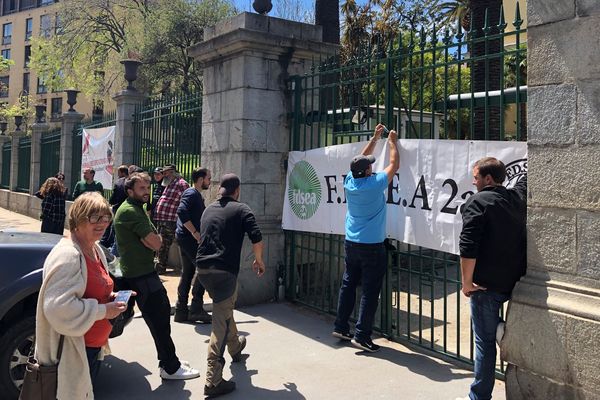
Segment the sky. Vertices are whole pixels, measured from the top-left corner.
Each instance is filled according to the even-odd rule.
[[[253,0],[233,0],[233,2],[236,6],[236,7],[242,11],[254,12],[252,8],[252,4]],[[305,8],[310,10],[314,9],[314,0],[297,0],[302,3]],[[273,10],[268,15],[275,16],[279,16],[276,13],[276,3],[282,0],[272,0]],[[357,0],[357,4],[364,4],[368,0]],[[342,4],[344,0],[340,0],[340,4]]]

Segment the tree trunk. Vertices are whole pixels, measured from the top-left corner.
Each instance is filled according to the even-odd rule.
[[[497,55],[502,51],[503,44],[501,39],[487,40],[487,44],[484,40],[473,43],[471,50],[473,58],[488,56],[487,60],[476,61],[472,65],[473,92],[481,92],[499,90],[501,85],[501,77],[503,73],[503,66],[501,57],[488,57],[492,55]],[[503,118],[503,110],[497,106],[489,106],[487,114],[487,136],[486,132],[486,116],[485,107],[477,107],[473,110],[474,125],[472,129],[472,139],[500,140],[500,118]],[[499,20],[502,0],[480,0],[471,2],[473,18],[471,22],[473,30],[473,39],[483,38],[484,34],[482,30],[485,23],[485,13],[488,9],[488,26],[491,28],[489,34],[493,35],[499,32],[497,27]]]
[[[339,15],[340,9],[339,4],[339,0],[315,0],[315,24],[323,27],[323,41],[325,42],[339,44],[340,42],[340,26]]]

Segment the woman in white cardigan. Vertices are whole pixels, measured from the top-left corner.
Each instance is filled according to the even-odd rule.
[[[114,302],[113,283],[107,271],[107,262],[103,252],[96,243],[102,236],[112,217],[110,208],[106,200],[98,193],[86,193],[76,199],[69,211],[68,221],[72,239],[63,238],[53,249],[45,260],[43,272],[43,282],[40,290],[36,316],[36,342],[35,351],[36,357],[41,365],[54,365],[58,362],[57,355],[60,336],[64,334],[64,343],[58,369],[58,381],[57,396],[58,400],[93,399],[93,391],[92,380],[100,365],[100,360],[107,345],[111,326],[108,320],[115,317],[125,310],[127,304]]]

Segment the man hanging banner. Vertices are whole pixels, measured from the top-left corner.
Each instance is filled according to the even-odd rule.
[[[462,224],[461,207],[476,190],[473,184],[472,168],[475,161],[486,156],[493,156],[503,161],[507,168],[506,186],[512,187],[527,170],[527,148],[525,142],[428,140],[399,139],[400,168],[385,194],[387,199],[387,212],[386,231],[388,237],[407,243],[455,254],[459,254],[458,239]],[[344,177],[349,173],[351,158],[362,151],[367,142],[361,142],[320,148],[303,152],[290,152],[282,223],[283,229],[324,233],[343,234],[346,209],[343,184]],[[386,140],[380,140],[373,154],[377,158],[372,171],[382,171],[389,162],[389,152]]]
[[[93,168],[96,171],[94,180],[101,183],[106,188],[111,188],[113,184],[113,153],[115,126],[91,129],[83,129],[82,138],[82,156],[81,160],[82,170],[87,167]]]

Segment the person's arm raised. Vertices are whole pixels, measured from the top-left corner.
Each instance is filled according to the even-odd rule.
[[[398,170],[400,165],[400,160],[399,153],[397,145],[398,137],[396,130],[391,130],[388,137],[388,141],[390,154],[390,161],[388,166],[383,170],[386,174],[388,179],[389,184]]]

